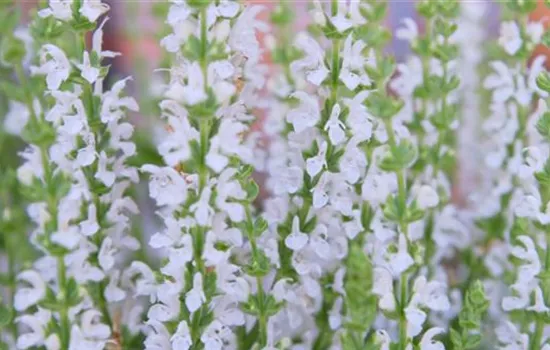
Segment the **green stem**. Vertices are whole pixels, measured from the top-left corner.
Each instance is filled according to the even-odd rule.
[[[406,304],[408,300],[407,295],[407,283],[408,285],[407,277],[407,273],[402,273],[400,280],[400,299],[399,303],[400,307],[399,332],[399,343],[398,350],[405,350],[407,346],[408,341],[407,332],[407,322],[405,312]]]
[[[541,342],[545,323],[543,319],[540,315],[536,314],[536,321],[535,330],[533,335],[530,341],[530,350],[539,350],[541,347]]]
[[[68,349],[70,342],[70,324],[68,314],[68,307],[66,297],[67,299],[68,291],[65,289],[67,284],[66,277],[66,273],[64,261],[64,257],[58,257],[57,262],[57,269],[58,281],[60,290],[59,292],[62,299],[61,308],[59,312],[60,316],[60,340],[62,349]]]

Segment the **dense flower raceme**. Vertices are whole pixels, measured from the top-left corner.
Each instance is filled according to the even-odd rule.
[[[131,266],[137,276],[136,294],[149,296],[152,304],[147,313],[147,337],[144,344],[146,349],[184,349],[202,347],[209,349],[235,348],[250,330],[244,325],[257,323],[256,333],[247,337],[264,348],[270,340],[270,316],[276,313],[278,304],[269,292],[270,280],[265,278],[272,264],[269,249],[258,244],[267,225],[264,219],[255,217],[251,203],[258,194],[258,187],[251,178],[252,164],[257,168],[261,161],[254,152],[257,137],[248,130],[254,118],[247,109],[257,106],[256,91],[264,85],[263,69],[259,63],[261,52],[255,31],[266,31],[266,25],[255,18],[263,8],[257,6],[245,7],[238,2],[202,3],[174,1],[168,12],[167,22],[174,30],[160,42],[173,55],[163,99],[160,103],[167,133],[157,148],[166,164],[160,166],[147,164],[140,170],[150,174],[149,191],[159,208],[158,214],[164,220],[164,228],[150,238],[149,246],[161,250],[167,258],[157,273],[139,261]]]
[[[18,275],[19,287],[14,298],[14,309],[21,314],[14,320],[20,325],[21,333],[17,341],[17,347],[22,349],[44,346],[49,349],[81,349],[102,348],[111,343],[116,344],[111,307],[128,298],[120,283],[121,272],[119,264],[126,252],[139,248],[139,242],[129,234],[129,214],[137,214],[137,206],[126,193],[130,183],[138,181],[136,169],[126,165],[126,160],[135,154],[135,147],[130,140],[134,127],[123,120],[127,110],[137,110],[137,103],[131,98],[121,96],[128,78],[115,83],[111,90],[103,91],[103,79],[107,71],[101,65],[102,57],[115,57],[116,53],[102,50],[103,20],[93,34],[92,48],[73,56],[53,42],[40,44],[37,63],[29,67],[32,81],[22,75],[19,78],[25,97],[26,106],[14,103],[26,117],[17,128],[28,145],[21,155],[23,163],[17,171],[18,179],[30,201],[27,212],[34,225],[30,239],[42,256]],[[85,3],[72,5],[79,14],[71,12],[67,15],[62,7],[52,0],[49,9],[40,11],[33,25],[39,28],[51,21],[71,22],[76,39],[75,44],[83,47],[86,30],[78,29],[78,23],[88,26],[108,9],[107,5]],[[43,85],[43,95],[38,94],[29,81]]]
[[[10,1],[0,2],[0,94],[0,239],[0,348],[19,349],[349,349],[428,350],[455,349],[549,349],[548,317],[550,298],[550,208],[550,112],[548,106],[550,75],[545,70],[545,56],[532,56],[535,46],[550,43],[544,24],[530,19],[536,0],[511,0],[501,5],[502,19],[494,47],[486,44],[484,14],[488,5],[446,0],[418,1],[415,6],[424,26],[403,18],[394,35],[411,48],[409,56],[397,64],[386,50],[392,34],[385,27],[388,5],[376,0],[309,1],[307,30],[295,31],[299,21],[291,2],[281,1],[267,8],[232,0],[173,0],[157,6],[167,31],[160,41],[165,56],[163,66],[150,74],[163,83],[155,87],[161,132],[149,135],[157,150],[142,153],[132,140],[134,128],[126,116],[139,108],[137,102],[123,93],[132,78],[106,79],[110,69],[101,62],[120,54],[102,49],[103,31],[109,6],[98,0],[51,0],[35,13],[29,28],[18,27],[15,5]],[[160,219],[139,229],[145,236],[136,238],[132,217],[140,212],[133,198],[146,177],[150,203],[143,203],[144,212],[154,212]],[[25,142],[15,168],[5,149]],[[256,171],[266,173],[265,191],[251,178]],[[252,123],[265,112],[260,134]],[[32,248],[23,250],[22,236],[27,234]],[[268,56],[273,63],[269,70],[263,62]]]

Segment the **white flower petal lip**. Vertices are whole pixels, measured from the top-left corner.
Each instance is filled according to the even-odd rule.
[[[501,23],[500,36],[498,42],[504,49],[509,55],[515,55],[519,51],[523,44],[523,42],[518,24],[514,21],[509,21]]]
[[[307,244],[309,239],[307,234],[300,231],[299,224],[299,217],[294,217],[292,227],[292,231],[285,239],[285,245],[290,249],[295,251],[303,249]]]
[[[300,49],[305,53],[305,57],[295,61],[290,64],[290,68],[292,72],[297,73],[304,72],[307,80],[313,85],[320,86],[324,80],[328,77],[329,70],[324,63],[324,51],[316,40],[306,34],[299,34],[295,42],[295,46]]]
[[[172,206],[181,204],[186,200],[187,196],[188,185],[184,178],[174,169],[170,167],[160,167],[150,164],[142,166],[141,170],[150,173],[152,176],[149,185],[150,194],[152,198],[154,198],[159,206],[168,205]]]
[[[446,333],[445,332],[444,328],[434,327],[424,333],[420,342],[420,349],[425,350],[445,350],[444,344],[440,342],[433,339],[435,336]]]
[[[432,208],[436,207],[439,203],[439,196],[432,186],[424,185],[420,187],[417,196],[417,203],[419,208],[423,209]]]
[[[71,64],[63,51],[57,46],[50,44],[45,44],[40,50],[40,66],[31,66],[30,69],[32,75],[46,75],[46,81],[49,90],[58,90],[63,82],[68,79],[71,69]]]
[[[25,270],[17,276],[18,281],[23,281],[31,285],[28,287],[18,288],[14,296],[14,306],[15,310],[19,311],[23,311],[31,306],[35,305],[39,301],[45,296],[46,289],[46,285],[39,273],[33,270]]]
[[[302,91],[297,91],[290,96],[297,98],[300,102],[298,107],[289,111],[286,117],[287,121],[293,125],[295,132],[300,133],[316,125],[320,119],[320,111],[318,101],[314,96]]]
[[[110,9],[109,5],[105,4],[100,0],[83,0],[82,5],[79,10],[80,14],[86,18],[91,22],[96,22],[99,17]]]

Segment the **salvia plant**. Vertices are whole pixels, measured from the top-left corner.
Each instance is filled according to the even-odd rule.
[[[436,0],[416,0],[414,17],[401,19],[393,33],[387,23],[395,2],[378,0],[277,1],[179,0],[156,2],[151,8],[161,58],[153,63],[146,57],[134,58],[136,79],[110,68],[122,55],[102,45],[109,34],[110,6],[100,0],[44,0],[25,13],[19,1],[0,0],[0,349],[93,350],[281,349],[408,350],[474,349],[550,350],[550,79],[547,56],[550,39],[545,17],[532,15],[550,8],[550,1],[510,0],[500,3]],[[486,19],[498,13],[498,30],[492,34]],[[398,61],[391,53],[396,44],[409,49]],[[133,44],[140,40],[137,21],[128,32]],[[120,4],[136,17],[137,3]]]

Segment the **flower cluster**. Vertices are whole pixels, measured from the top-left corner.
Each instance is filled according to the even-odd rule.
[[[500,32],[491,45],[484,17],[490,5],[454,0],[417,0],[415,9],[424,26],[411,18],[401,19],[394,38],[411,52],[401,63],[387,53],[392,35],[385,25],[391,2],[375,0],[308,1],[307,28],[295,14],[294,3],[282,0],[264,7],[235,0],[172,0],[156,5],[156,15],[164,23],[159,42],[164,57],[160,67],[149,73],[154,92],[139,99],[156,130],[135,135],[133,115],[139,111],[138,101],[123,92],[134,82],[131,77],[116,78],[105,62],[121,55],[102,46],[110,6],[98,0],[50,0],[33,13],[27,27],[20,25],[18,8],[12,0],[0,4],[0,349],[90,350],[95,349],[335,349],[430,350],[453,349],[550,349],[550,111],[550,78],[540,46],[550,46],[550,32],[532,16],[537,0],[510,0],[501,5]]]

